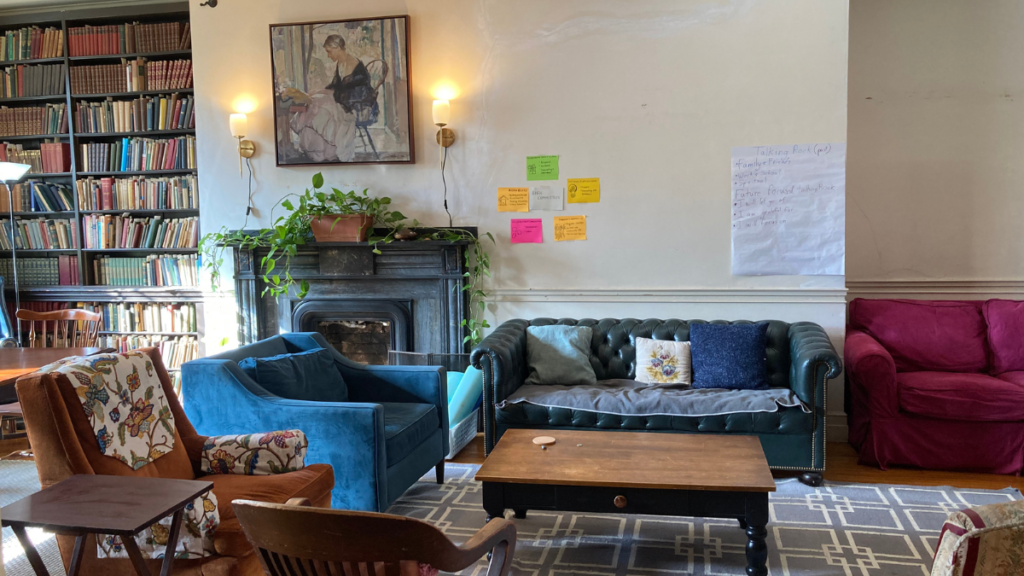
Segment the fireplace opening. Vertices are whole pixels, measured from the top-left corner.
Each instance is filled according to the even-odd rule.
[[[315,330],[324,336],[331,345],[349,359],[366,364],[379,365],[387,365],[393,339],[392,334],[392,322],[377,320],[319,320],[316,325]]]
[[[388,365],[390,351],[408,352],[412,350],[413,335],[412,314],[412,302],[408,300],[385,300],[350,298],[306,299],[296,306],[292,313],[292,325],[300,331],[320,333],[330,345],[347,358],[356,362],[374,365]]]

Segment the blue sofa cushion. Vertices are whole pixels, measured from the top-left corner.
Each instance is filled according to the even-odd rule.
[[[389,467],[403,460],[409,455],[434,432],[440,429],[440,420],[437,409],[434,405],[415,403],[380,403],[384,410],[386,462]]]
[[[258,384],[269,392],[279,397],[296,400],[330,402],[348,402],[349,398],[347,385],[336,365],[331,351],[321,348],[295,353],[283,354],[265,358],[252,357],[243,359],[238,363],[240,368]]]
[[[694,388],[715,388],[761,390],[769,388],[766,364],[767,322],[754,324],[691,324],[690,334]]]

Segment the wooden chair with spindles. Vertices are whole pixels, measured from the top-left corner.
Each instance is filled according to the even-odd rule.
[[[19,309],[16,314],[17,318],[29,323],[28,331],[29,347],[60,348],[85,347],[92,347],[96,345],[100,323],[102,322],[102,314],[80,309],[69,309],[47,312],[39,312],[23,309]]]
[[[310,507],[306,499],[292,498],[286,505],[235,499],[232,506],[247,537],[269,576],[323,575],[328,576],[421,576],[443,572],[458,572],[471,566],[492,551],[487,576],[504,576],[508,574],[516,542],[516,528],[511,522],[502,518],[493,519],[462,546],[455,545],[437,528],[420,520],[386,514],[317,508]]]

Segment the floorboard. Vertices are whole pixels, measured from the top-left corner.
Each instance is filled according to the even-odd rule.
[[[824,476],[826,480],[839,482],[941,486],[946,485],[962,488],[995,489],[1010,487],[1024,491],[1024,479],[1017,476],[962,472],[935,471],[906,468],[892,468],[888,470],[881,470],[875,467],[858,464],[856,451],[847,443],[828,443],[827,448],[827,464]],[[481,433],[450,462],[458,463],[482,464],[484,460],[484,441]],[[785,472],[776,472],[775,477],[782,478],[799,475]]]

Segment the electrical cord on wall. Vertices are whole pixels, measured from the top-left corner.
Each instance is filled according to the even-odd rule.
[[[252,199],[253,193],[253,172],[251,162],[251,158],[246,158],[246,163],[248,167],[249,174],[248,181],[248,197],[245,221],[241,229],[245,230],[250,216],[254,208]]]
[[[441,166],[441,172],[442,180],[444,188],[444,206],[445,210],[448,215],[449,223],[449,228],[453,227],[452,226],[452,216],[449,210],[447,200],[447,188],[445,176],[445,170],[448,148],[444,146],[443,151]]]

